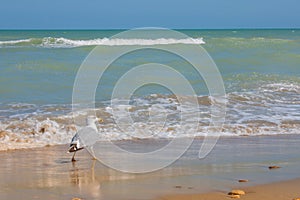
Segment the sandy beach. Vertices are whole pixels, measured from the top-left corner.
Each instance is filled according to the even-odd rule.
[[[197,138],[183,157],[170,166],[155,172],[143,174],[127,174],[111,169],[97,161],[91,159],[90,155],[85,150],[77,153],[77,162],[73,163],[70,160],[72,155],[67,153],[68,145],[62,145],[31,149],[1,151],[0,156],[1,161],[0,168],[0,199],[59,199],[66,200],[74,198],[115,200],[124,199],[171,199],[228,199],[227,193],[233,189],[243,189],[246,193],[241,199],[271,199],[275,197],[280,200],[299,198],[299,179],[291,180],[299,177],[300,160],[298,156],[300,136],[295,135],[287,136],[234,137],[221,138],[211,154],[203,160],[199,160],[197,156],[202,140]],[[162,145],[157,142],[142,141],[136,142],[123,142],[119,145],[125,148],[134,146],[138,149],[148,145]],[[267,168],[271,165],[276,165],[282,168],[271,170]],[[249,179],[247,183],[239,183],[238,179]]]
[[[241,184],[240,188],[247,194],[241,196],[241,199],[250,200],[256,200],[260,199],[267,200],[271,200],[275,199],[280,200],[295,200],[300,198],[299,186],[300,184],[300,179],[295,179],[293,180],[285,181],[268,184],[249,187],[244,188]],[[165,196],[158,199],[160,200],[213,200],[232,199],[227,193],[229,192],[222,191],[218,191],[220,192],[215,192],[203,194],[178,195],[173,195]]]

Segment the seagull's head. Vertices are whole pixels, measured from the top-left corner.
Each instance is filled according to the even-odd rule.
[[[88,116],[86,119],[87,125],[95,124],[97,121],[97,117],[93,116]]]
[[[101,123],[103,122],[103,119],[102,118],[98,118],[94,116],[88,116],[86,120],[87,120],[87,125],[97,124],[96,123],[96,122]]]

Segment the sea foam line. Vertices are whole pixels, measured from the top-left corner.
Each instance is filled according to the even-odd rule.
[[[141,39],[135,38],[137,39],[109,38],[100,38],[88,40],[74,40],[62,37],[58,38],[50,37],[45,37],[43,38],[35,38],[16,40],[0,41],[0,46],[4,47],[25,46],[49,47],[55,47],[59,48],[68,47],[93,46],[99,45],[112,46],[136,45],[157,45],[178,44],[205,44],[202,38],[185,38],[181,39],[169,38],[145,39]]]

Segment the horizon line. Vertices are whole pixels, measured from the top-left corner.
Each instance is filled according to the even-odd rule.
[[[46,30],[55,31],[108,31],[113,30],[111,31],[116,31],[121,30],[119,31],[135,29],[137,28],[108,28],[104,29],[100,28],[99,29],[95,28],[68,28],[64,29],[60,28],[19,28],[21,29],[15,28],[0,28],[0,31],[42,31]],[[150,28],[157,28],[175,30],[299,30],[300,28],[300,27],[255,27],[231,28],[174,28],[154,27],[144,27],[145,29]]]

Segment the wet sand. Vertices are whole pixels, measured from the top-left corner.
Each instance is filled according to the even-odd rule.
[[[285,181],[268,184],[249,187],[243,188],[243,186],[239,187],[247,194],[241,196],[240,198],[246,200],[275,200],[273,199],[280,200],[293,200],[300,199],[300,192],[299,188],[300,184],[300,179],[294,179],[296,180]],[[227,200],[232,198],[228,195],[228,191],[217,191],[219,192],[214,192],[202,194],[196,194],[174,195],[169,195],[159,198],[159,200],[223,200]]]
[[[190,199],[194,198],[201,199],[227,199],[226,193],[232,189],[245,188],[246,194],[243,199],[262,199],[266,197],[254,195],[267,195],[262,188],[267,188],[271,191],[276,192],[275,199],[291,199],[296,197],[295,184],[299,187],[298,180],[286,183],[281,181],[299,178],[300,161],[299,152],[300,135],[282,135],[280,136],[238,137],[221,138],[215,148],[205,159],[199,160],[197,157],[202,140],[197,139],[183,157],[170,166],[155,172],[143,174],[132,174],[119,172],[91,159],[90,155],[84,150],[77,153],[77,163],[70,162],[72,154],[67,154],[68,145],[62,145],[31,149],[0,151],[0,199],[40,199],[49,200],[58,199],[67,200],[77,197],[82,199],[129,200],[134,199],[138,200],[163,199]],[[164,141],[138,141],[122,142],[118,144],[124,148],[134,151],[148,148],[152,150],[155,146],[160,147]],[[281,169],[269,170],[269,165],[279,165]],[[239,183],[237,179],[249,179],[248,183]],[[274,182],[282,182],[261,187],[256,186]],[[110,154],[118,161],[118,155]],[[218,192],[210,194],[213,190]]]

